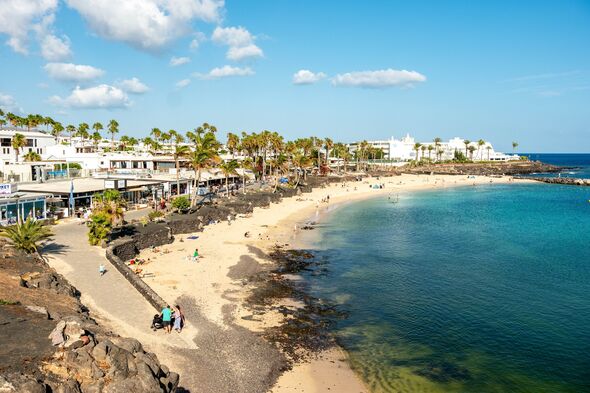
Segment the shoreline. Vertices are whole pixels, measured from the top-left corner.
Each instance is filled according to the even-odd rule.
[[[82,299],[93,312],[95,318],[122,334],[137,338],[164,363],[181,375],[180,386],[191,390],[209,392],[268,392],[279,393],[336,391],[346,393],[368,392],[367,388],[348,363],[348,355],[340,346],[321,353],[302,363],[294,363],[292,369],[285,371],[285,358],[274,344],[262,338],[265,330],[279,325],[287,319],[280,311],[281,307],[301,309],[302,305],[287,296],[261,311],[248,306],[247,300],[257,283],[251,278],[276,266],[268,255],[278,244],[287,249],[304,248],[306,236],[314,236],[314,231],[301,230],[301,223],[323,219],[323,214],[345,207],[348,203],[385,195],[462,186],[515,183],[538,183],[533,181],[481,176],[472,177],[451,175],[405,175],[370,177],[344,184],[339,182],[296,196],[283,198],[280,203],[273,203],[267,208],[255,208],[252,214],[240,215],[228,225],[226,221],[205,226],[201,232],[176,236],[174,242],[153,250],[145,249],[137,256],[149,262],[141,267],[146,275],[143,281],[170,304],[181,304],[185,309],[188,324],[181,334],[166,335],[161,331],[146,330],[154,310],[127,309],[127,313],[132,312],[135,321],[146,321],[141,325],[133,324],[125,314],[104,313],[93,297],[82,289]],[[70,271],[72,262],[65,263],[60,256],[52,256],[50,263],[81,287],[88,284],[84,276]],[[195,264],[190,257],[195,248],[199,249],[200,258]],[[370,189],[368,184],[385,184],[383,189]],[[318,203],[329,194],[330,204]],[[102,279],[116,279],[118,271]],[[105,252],[93,248],[97,258]],[[321,210],[321,214],[314,217],[315,210]],[[119,285],[131,287],[125,282]],[[140,296],[130,293],[130,297]]]
[[[187,294],[191,294],[207,319],[221,326],[227,326],[228,315],[222,311],[225,307],[232,307],[231,322],[259,334],[266,328],[278,325],[283,317],[277,311],[268,311],[260,318],[252,318],[252,313],[244,304],[250,288],[239,273],[232,278],[228,277],[229,271],[236,268],[246,270],[270,266],[266,256],[276,244],[295,249],[304,247],[306,235],[313,236],[313,231],[293,230],[313,217],[318,201],[330,195],[329,205],[319,203],[323,213],[344,207],[349,203],[390,194],[462,186],[496,184],[506,184],[512,181],[507,177],[502,178],[481,176],[469,180],[466,176],[443,175],[403,175],[387,177],[366,178],[361,181],[348,183],[348,187],[344,187],[339,182],[295,197],[285,198],[279,203],[266,208],[256,208],[250,218],[238,218],[229,225],[223,222],[207,226],[203,231],[191,234],[199,238],[193,241],[186,239],[192,235],[178,236],[174,243],[162,247],[168,253],[157,256],[158,264],[146,264],[145,271],[153,274],[154,278],[147,278],[145,282],[165,299],[171,301]],[[348,356],[342,348],[336,347],[306,362],[294,364],[292,369],[281,374],[271,390],[275,393],[338,391],[342,393],[368,391],[362,380],[352,369],[348,361]],[[197,264],[192,264],[185,259],[194,243],[202,256]],[[173,272],[186,267],[190,270],[183,275],[194,279],[178,280]],[[384,189],[369,189],[369,183],[385,183]],[[148,258],[156,257],[151,251],[143,251],[139,257]],[[279,305],[293,306],[291,299],[284,299]],[[534,183],[527,180],[515,180],[514,183]],[[246,232],[250,232],[251,238],[243,237]]]

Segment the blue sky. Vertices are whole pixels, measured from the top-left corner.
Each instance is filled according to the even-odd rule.
[[[489,140],[502,150],[510,150],[513,139],[519,142],[521,151],[552,152],[590,152],[590,1],[449,1],[445,2],[256,0],[250,1],[181,0],[2,0],[0,19],[0,104],[4,109],[49,115],[65,124],[118,119],[123,135],[144,136],[154,127],[186,132],[206,121],[216,125],[224,137],[227,132],[275,130],[290,138],[317,135],[344,141],[397,137],[409,132],[421,140],[459,136]]]

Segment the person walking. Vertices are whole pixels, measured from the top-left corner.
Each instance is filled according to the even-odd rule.
[[[105,264],[100,264],[99,267],[99,273],[101,277],[106,273],[106,269],[104,265]]]
[[[179,305],[176,305],[173,317],[174,317],[174,324],[173,328],[179,333],[181,332],[184,325],[184,316]]]
[[[195,248],[195,250],[193,254],[193,262],[197,262],[199,257],[199,255],[198,248]]]
[[[171,325],[172,312],[169,305],[166,305],[162,311],[162,319],[164,328],[167,333],[171,333],[172,326]]]

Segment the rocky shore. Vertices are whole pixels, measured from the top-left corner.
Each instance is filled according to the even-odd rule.
[[[79,292],[37,256],[21,254],[2,242],[0,258],[0,377],[0,392],[41,393],[45,392],[76,393],[144,392],[165,393],[177,391],[179,376],[160,363],[155,354],[144,351],[140,342],[134,339],[121,337],[103,328],[88,316],[87,309],[79,302]]]
[[[568,168],[561,167],[540,162],[541,161],[510,161],[508,162],[486,163],[452,163],[444,164],[406,165],[397,170],[402,173],[415,174],[458,175],[496,176],[505,175],[512,176],[539,173],[556,173]]]
[[[527,177],[527,179],[552,184],[574,185],[581,186],[590,186],[590,179],[571,178],[565,177]]]

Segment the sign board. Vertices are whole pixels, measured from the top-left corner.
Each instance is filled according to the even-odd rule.
[[[118,183],[117,188],[126,188],[127,186],[127,180],[125,179],[121,179],[117,181]]]
[[[116,189],[116,180],[105,179],[104,184],[105,189]]]
[[[168,183],[163,183],[164,188],[163,188],[165,192],[169,192],[170,190],[170,184]]]
[[[15,193],[17,190],[17,185],[15,184],[7,183],[3,183],[1,184],[0,185],[0,195],[9,195]]]

